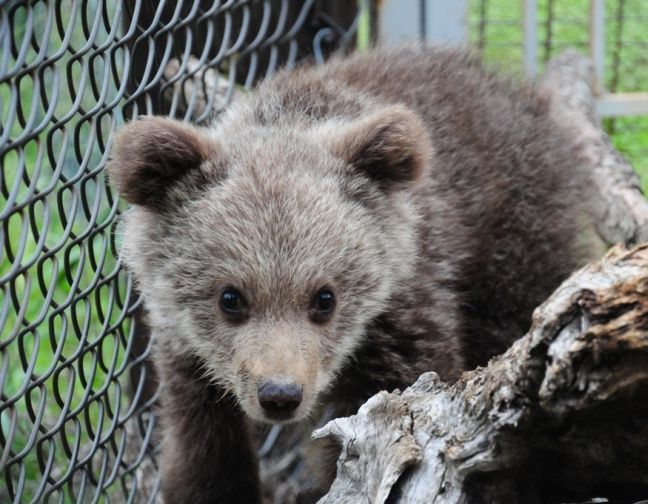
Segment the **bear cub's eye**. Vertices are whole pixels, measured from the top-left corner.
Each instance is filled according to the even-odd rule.
[[[247,305],[246,301],[242,294],[236,289],[228,286],[222,293],[220,297],[219,304],[222,311],[231,318],[237,320],[241,320],[245,317]]]
[[[312,321],[319,324],[326,322],[331,318],[336,305],[336,301],[334,293],[328,288],[321,288],[315,295],[311,303],[310,316]]]

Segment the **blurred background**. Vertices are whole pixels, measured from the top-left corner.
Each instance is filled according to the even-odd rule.
[[[570,46],[591,55],[595,67],[598,110],[613,141],[639,173],[645,193],[648,189],[648,4],[643,0],[359,0],[253,0],[160,2],[145,0],[0,1],[0,473],[0,502],[154,502],[157,492],[155,378],[148,362],[150,339],[141,319],[140,301],[129,274],[120,265],[117,219],[124,206],[107,186],[103,172],[114,132],[121,124],[142,114],[161,114],[205,124],[238,93],[243,93],[282,66],[293,66],[303,59],[321,63],[335,51],[364,50],[377,41],[392,43],[410,38],[471,45],[493,67],[518,79],[540,76],[548,59]],[[273,430],[259,452],[269,458],[278,432]],[[291,460],[276,471],[299,465]]]
[[[377,28],[382,39],[397,40],[418,37],[432,40],[468,43],[480,52],[489,64],[503,73],[531,78],[541,75],[548,60],[566,48],[576,48],[589,55],[594,63],[599,113],[615,145],[629,160],[641,176],[644,193],[648,190],[648,3],[643,0],[508,0],[409,1],[384,0],[378,12]]]

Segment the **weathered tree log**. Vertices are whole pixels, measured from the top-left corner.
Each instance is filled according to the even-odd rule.
[[[569,279],[534,313],[532,329],[503,355],[492,360],[487,367],[468,372],[454,385],[443,384],[434,373],[427,373],[404,392],[379,393],[362,406],[356,416],[334,420],[314,433],[314,438],[333,438],[343,446],[336,479],[322,503],[377,503],[391,502],[414,503],[503,502],[539,502],[598,497],[631,498],[648,497],[648,318],[648,244],[629,251],[619,245],[599,262],[585,267]]]
[[[602,128],[601,122],[596,113],[596,104],[592,88],[593,70],[590,61],[576,50],[567,50],[549,62],[545,73],[540,83],[540,89],[550,100],[552,113],[557,121],[564,126],[578,148],[579,153],[591,168],[593,181],[597,195],[592,210],[599,236],[610,246],[621,242],[628,244],[648,242],[648,202],[642,194],[638,176],[624,157],[614,149],[609,137]]]

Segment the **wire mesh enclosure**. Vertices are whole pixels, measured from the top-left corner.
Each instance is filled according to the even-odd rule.
[[[123,123],[142,114],[163,114],[204,123],[224,106],[238,87],[249,87],[278,68],[309,56],[322,61],[334,48],[352,44],[356,11],[354,2],[281,0],[156,2],[147,0],[103,1],[52,1],[0,2],[0,243],[0,442],[0,502],[126,502],[154,500],[157,492],[154,432],[155,383],[146,362],[150,341],[131,316],[139,311],[139,301],[131,279],[120,266],[117,221],[121,205],[106,184],[103,170],[111,144],[111,134]]]

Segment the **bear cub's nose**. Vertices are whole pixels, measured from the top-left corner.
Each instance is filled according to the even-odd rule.
[[[258,388],[258,400],[263,409],[270,414],[286,414],[296,410],[302,400],[302,388],[296,384],[292,383],[281,383],[270,381],[266,381]]]

